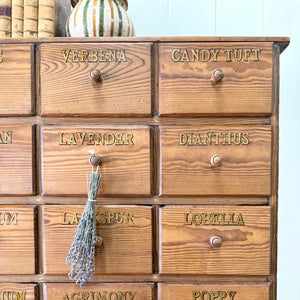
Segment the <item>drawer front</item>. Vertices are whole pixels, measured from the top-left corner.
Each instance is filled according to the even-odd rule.
[[[35,247],[34,206],[0,206],[0,231],[1,249],[0,272],[1,275],[28,274],[35,274]]]
[[[150,133],[150,128],[145,126],[135,127],[137,126],[103,127],[87,127],[83,128],[75,127],[60,127],[44,126],[42,129],[42,150],[43,194],[50,195],[87,195],[86,173],[91,171],[91,167],[89,163],[89,150],[94,150],[102,159],[102,165],[99,172],[103,175],[98,195],[147,195],[151,193],[151,184]]]
[[[33,284],[28,284],[8,283],[0,283],[0,299],[15,300],[36,300],[38,299],[36,290],[37,286]]]
[[[269,195],[271,183],[271,138],[272,134],[270,126],[211,126],[195,127],[197,126],[181,127],[175,127],[163,127],[160,131],[160,158],[161,162],[160,191],[161,195]]]
[[[83,287],[79,287],[74,284],[62,284],[56,283],[54,284],[48,283],[43,286],[43,300],[73,299],[72,300],[79,299],[86,300],[90,299],[113,300],[153,300],[153,284],[135,284],[113,283],[111,284],[107,283],[87,284]]]
[[[34,191],[33,172],[33,129],[31,125],[0,125],[0,178],[1,176],[0,185],[0,195],[32,195]]]
[[[43,116],[52,115],[81,115],[88,116],[92,115],[96,116],[117,115],[134,115],[145,116],[151,114],[151,43],[108,43],[98,44],[94,43],[66,44],[63,43],[59,44],[41,44],[41,112]],[[90,73],[92,69],[96,69],[101,72],[101,77],[97,80],[91,79]],[[95,72],[92,75],[98,76],[100,74]]]
[[[272,110],[272,43],[172,43],[172,44],[159,44],[159,105],[160,115],[205,115],[209,114],[220,115],[270,115]],[[214,69],[219,69],[223,71],[224,77],[219,83],[214,83],[211,79]]]
[[[33,104],[34,99],[33,98],[33,76],[34,72],[33,57],[34,50],[33,49],[33,45],[22,44],[24,45],[4,44],[0,44],[0,80],[1,84],[0,103],[0,115],[29,115],[33,114],[34,107]]]
[[[95,259],[95,264],[96,274],[124,274],[129,273],[144,274],[148,274],[152,273],[152,212],[151,207],[123,206],[97,206],[96,211],[96,217],[97,233],[103,240],[103,244],[96,248]],[[71,265],[64,264],[68,253],[73,239],[72,234],[77,226],[79,220],[85,206],[43,206],[44,246],[44,270],[46,274],[67,274]]]
[[[158,300],[253,300],[251,299],[270,300],[270,284],[247,284],[243,285],[233,284],[203,284],[167,284],[158,284]]]
[[[160,273],[167,274],[190,274],[213,275],[269,275],[270,267],[270,226],[271,212],[270,207],[249,207],[227,206],[165,206],[160,209]]]

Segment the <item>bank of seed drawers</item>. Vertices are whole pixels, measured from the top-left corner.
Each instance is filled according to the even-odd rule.
[[[279,54],[289,44],[286,38],[255,38],[217,39],[183,38],[158,40],[150,39],[110,39],[102,40],[58,39],[21,42],[16,40],[2,42],[0,49],[1,106],[0,155],[1,195],[0,222],[1,257],[0,262],[0,300],[71,299],[139,300],[154,299],[219,300],[275,299],[277,194],[278,108],[278,70]],[[82,288],[68,281],[65,259],[72,241],[71,235],[79,221],[86,199],[86,173],[90,171],[88,160],[91,148],[102,157],[101,171],[103,175],[96,210],[97,229],[104,242],[96,251],[96,277]],[[212,81],[222,70],[224,77],[220,82]]]

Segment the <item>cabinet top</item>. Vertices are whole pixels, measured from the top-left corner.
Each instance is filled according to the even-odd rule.
[[[8,39],[1,39],[1,44],[5,44],[10,43],[14,44],[17,43],[33,43],[37,44],[44,43],[72,43],[93,42],[97,43],[104,42],[106,43],[111,42],[129,42],[133,43],[138,42],[159,42],[163,43],[166,42],[170,43],[175,42],[272,42],[280,45],[281,52],[289,45],[290,41],[290,37],[224,37],[198,37],[194,36],[188,37],[161,37],[100,37],[78,38],[64,38],[60,37],[46,38],[26,38],[16,39],[12,38]]]

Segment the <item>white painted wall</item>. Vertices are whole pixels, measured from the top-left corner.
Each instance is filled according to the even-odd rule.
[[[291,44],[283,53],[280,58],[280,75],[281,79],[280,92],[280,160],[279,191],[279,251],[278,274],[278,300],[300,300],[300,158],[300,84],[298,77],[300,66],[300,25],[299,20],[300,0],[162,0],[129,0],[129,13],[135,25],[137,36],[290,36]]]

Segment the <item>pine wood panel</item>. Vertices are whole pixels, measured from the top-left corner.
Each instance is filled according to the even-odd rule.
[[[10,283],[0,283],[0,299],[7,300],[36,300],[38,299],[36,291],[36,285],[32,284],[28,284]]]
[[[158,285],[158,300],[204,300],[208,299],[213,300],[253,300],[251,299],[269,300],[270,284],[260,284],[250,283],[243,285],[235,283],[229,284],[201,284],[174,284],[164,283]]]
[[[42,174],[43,194],[52,195],[87,195],[86,173],[91,171],[89,160],[90,154],[87,152],[92,149],[102,158],[102,165],[99,170],[103,176],[98,195],[147,195],[151,193],[151,182],[150,133],[150,128],[145,126],[119,126],[113,127],[103,126],[91,127],[87,126],[83,127],[64,127],[42,126]],[[105,146],[98,138],[98,134],[105,139]],[[95,134],[90,140],[89,134]],[[72,133],[75,138],[72,142]]]
[[[272,132],[270,126],[188,126],[181,127],[175,126],[171,127],[162,127],[160,131],[160,151],[161,161],[160,194],[165,195],[249,195],[256,196],[261,195],[269,195],[271,183],[271,140]],[[222,155],[224,162],[220,167],[211,167],[210,160],[215,154]]]
[[[27,44],[20,45],[14,44],[0,44],[0,80],[1,84],[0,103],[0,115],[31,115],[34,109],[33,102],[33,76],[34,72],[33,53],[33,45]]]
[[[42,44],[40,53],[41,57],[41,111],[42,115],[92,115],[96,116],[101,115],[142,115],[146,116],[151,114],[151,43],[145,43],[132,44],[128,43],[107,43],[73,44],[68,43],[64,44]],[[96,82],[89,78],[89,72],[94,68],[100,69],[102,76],[102,82]],[[116,59],[107,53],[111,50],[117,50]],[[93,51],[98,51],[97,59],[92,56]],[[82,51],[89,51],[89,56],[80,56],[88,54]],[[120,53],[124,50],[124,55]]]
[[[192,274],[215,275],[268,275],[270,272],[270,231],[271,207],[250,207],[228,206],[166,206],[160,209],[160,273],[165,274]],[[222,237],[223,243],[220,248],[215,248],[210,245],[210,238],[214,236]]]
[[[169,43],[159,45],[159,109],[160,115],[204,115],[209,114],[218,115],[270,115],[272,111],[272,43]],[[214,69],[221,69],[224,73],[224,79],[216,85],[210,80]],[[234,51],[231,56],[228,50],[236,50],[236,57]],[[197,59],[193,56],[192,51],[196,51]],[[255,49],[259,49],[259,52],[255,52]],[[246,48],[250,51],[245,53]],[[187,55],[184,53],[187,49]]]
[[[111,300],[115,299],[122,300],[120,299],[129,300],[153,300],[153,291],[154,287],[153,284],[125,284],[117,283],[109,284],[105,283],[93,284],[87,284],[83,287],[80,287],[74,284],[48,284],[44,284],[43,289],[44,300],[52,300],[63,299],[67,300],[84,299],[95,299]]]
[[[96,210],[97,234],[103,238],[103,245],[96,249],[95,262],[96,274],[146,274],[152,273],[152,214],[151,207],[135,206],[97,206]],[[85,206],[57,206],[43,206],[43,216],[44,248],[43,252],[44,260],[44,270],[46,274],[67,274],[70,266],[65,264],[65,260],[70,248],[73,239],[72,235]]]
[[[1,246],[0,269],[0,274],[4,274],[8,275],[13,274],[35,274],[35,243],[34,206],[0,206],[0,236]]]
[[[34,191],[33,166],[33,129],[31,125],[1,125],[0,130],[0,178],[1,176],[0,185],[0,195],[32,195]]]

